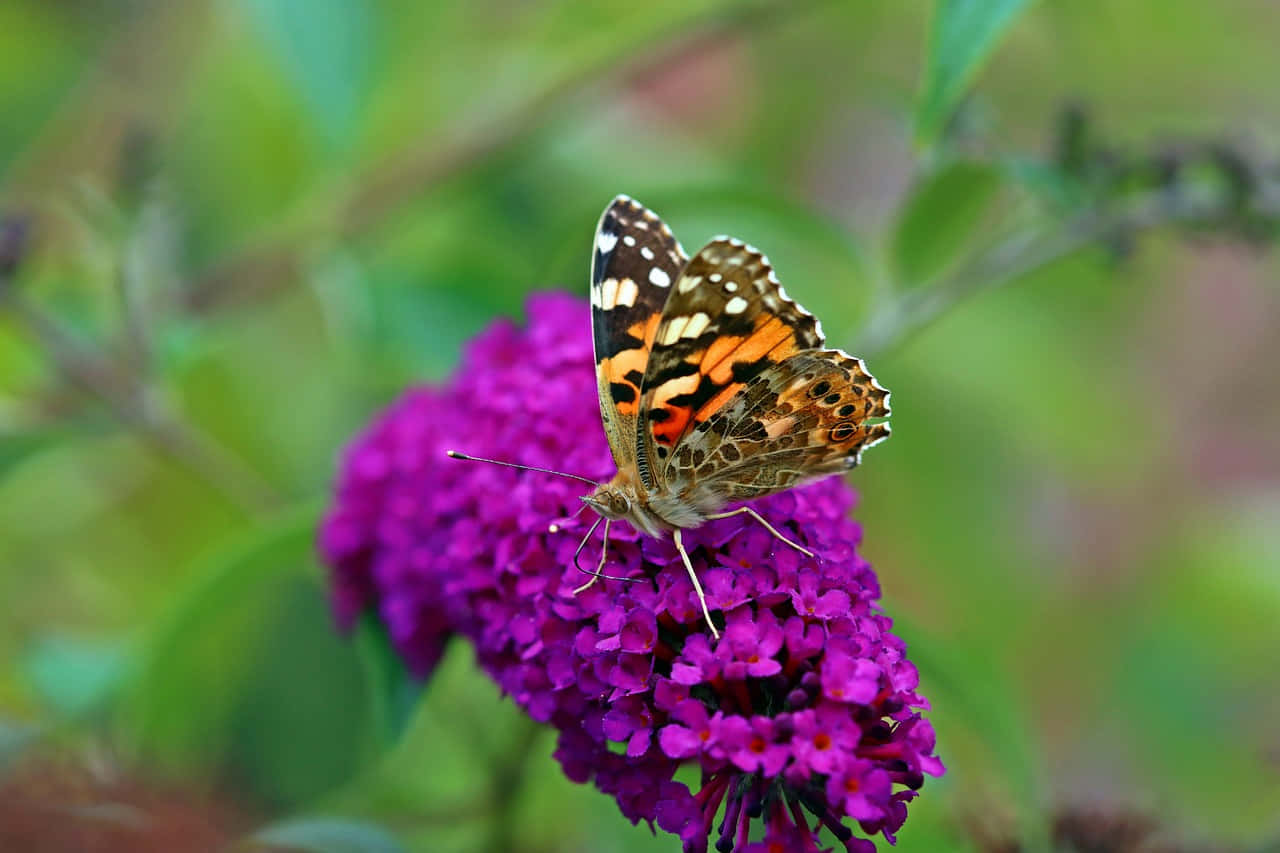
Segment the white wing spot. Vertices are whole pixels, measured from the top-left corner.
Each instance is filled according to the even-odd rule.
[[[690,338],[697,338],[711,324],[711,319],[709,315],[703,312],[698,312],[690,318],[681,333],[681,337]]]
[[[629,247],[634,247],[636,244],[636,240],[634,236],[628,234],[623,237],[623,243]]]
[[[725,312],[729,314],[740,314],[747,308],[748,304],[747,300],[736,296],[729,300],[725,307]]]
[[[736,291],[738,287],[737,283],[731,280],[724,283],[724,288],[726,291],[731,293]]]
[[[619,287],[619,281],[615,278],[608,278],[602,283],[601,303],[601,307],[605,309],[612,309],[617,303],[617,299]]]
[[[600,286],[593,286],[590,291],[590,299],[591,305],[595,308],[602,308],[602,285]]]
[[[648,246],[640,248],[640,254],[647,260],[653,260],[655,256],[653,252]]]
[[[665,271],[658,267],[652,267],[648,277],[651,284],[660,287],[669,287],[671,283],[669,275]]]
[[[601,252],[606,254],[612,251],[615,247],[619,237],[613,233],[605,231],[601,231],[597,236],[597,246]]]
[[[673,318],[667,326],[660,341],[661,345],[670,345],[679,340],[690,318],[682,316]]]
[[[678,292],[685,293],[691,291],[701,284],[702,280],[702,276],[683,276],[678,286]]]
[[[709,280],[713,283],[719,283],[722,279],[722,275],[717,272],[716,273],[712,273],[708,276]]]
[[[629,307],[633,306],[638,296],[638,288],[635,282],[631,278],[627,278],[622,280],[619,284],[617,292],[615,306],[618,305]]]

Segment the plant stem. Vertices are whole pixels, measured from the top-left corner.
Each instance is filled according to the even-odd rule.
[[[101,401],[117,420],[133,428],[154,448],[207,483],[245,513],[251,515],[264,514],[279,506],[280,500],[268,482],[212,437],[163,410],[149,393],[147,388],[130,373],[122,370],[102,354],[90,350],[48,316],[30,305],[13,291],[7,278],[0,280],[0,307],[6,308],[23,329],[41,345],[64,381]]]
[[[1093,211],[1066,222],[1057,222],[1025,228],[995,245],[937,284],[908,291],[891,299],[884,308],[875,312],[855,339],[857,353],[872,356],[900,346],[962,302],[977,294],[1000,287],[1081,251],[1100,246],[1108,237],[1137,235],[1171,225],[1210,224],[1233,212],[1230,201],[1215,195],[1169,197],[1166,193],[1152,193],[1118,212],[1107,214]],[[1269,213],[1280,217],[1280,203],[1275,210]]]

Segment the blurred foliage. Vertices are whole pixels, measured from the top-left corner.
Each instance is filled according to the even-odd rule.
[[[483,678],[459,645],[427,686],[408,681],[373,624],[344,640],[331,627],[313,532],[343,442],[405,386],[446,376],[466,338],[540,288],[584,289],[592,225],[609,197],[627,191],[660,212],[688,247],[724,231],[765,247],[792,292],[822,318],[834,344],[868,356],[895,398],[895,437],[855,474],[869,553],[922,676],[948,772],[916,801],[897,850],[978,850],[994,837],[1034,851],[1059,836],[1063,804],[1103,801],[1157,815],[1177,833],[1242,848],[1280,836],[1280,687],[1273,671],[1280,603],[1280,302],[1270,244],[1280,209],[1274,48],[1280,17],[1262,0],[790,2],[409,2],[405,0],[12,0],[0,5],[0,489],[0,769],[49,747],[232,795],[256,826],[237,850],[668,850],[672,841],[629,826],[604,797],[566,781],[549,756],[553,745]]]

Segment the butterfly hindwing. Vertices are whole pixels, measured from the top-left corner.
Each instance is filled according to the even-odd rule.
[[[848,470],[858,464],[863,450],[887,438],[891,429],[881,420],[890,416],[889,394],[866,370],[861,360],[834,349],[802,351],[758,373],[723,407],[698,424],[675,448],[667,473],[671,487],[681,493],[686,501],[709,512],[731,500],[744,500],[770,494],[819,477]]]
[[[739,241],[721,237],[710,242],[690,260],[674,283],[656,330],[643,381],[640,409],[642,420],[637,438],[638,455],[650,461],[652,484],[660,487],[665,483],[672,455],[683,438],[721,409],[758,376],[801,351],[821,346],[824,340],[817,319],[787,297],[765,255]]]
[[[688,258],[668,227],[653,213],[627,196],[618,196],[605,210],[598,225],[593,246],[590,294],[594,348],[601,415],[616,466],[620,469],[637,465],[635,438],[642,380],[664,305]]]

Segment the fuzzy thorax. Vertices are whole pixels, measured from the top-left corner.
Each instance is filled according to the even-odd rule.
[[[661,537],[666,530],[697,528],[707,519],[707,513],[681,498],[670,490],[648,490],[636,483],[621,470],[610,482],[601,484],[589,495],[584,496],[580,499],[601,516],[610,520],[626,520],[641,533],[654,537]]]

